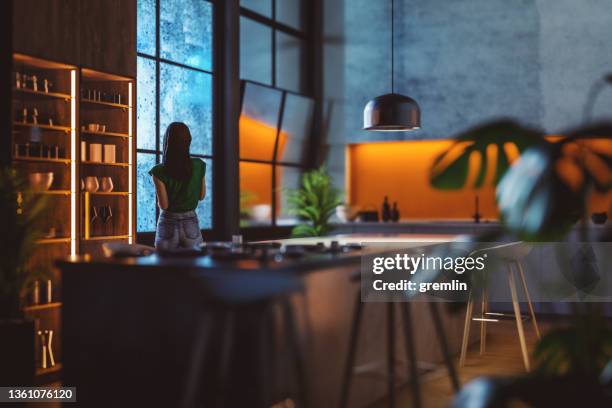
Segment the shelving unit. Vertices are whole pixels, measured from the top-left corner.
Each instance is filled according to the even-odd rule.
[[[135,151],[133,133],[134,114],[133,105],[133,79],[90,70],[82,69],[79,108],[80,116],[80,144],[85,141],[87,151],[79,156],[81,177],[110,177],[115,188],[110,192],[82,192],[80,196],[81,208],[80,246],[83,252],[94,254],[100,253],[102,243],[109,241],[119,241],[132,242],[135,233],[134,220],[133,188],[134,172],[134,157]],[[106,145],[114,145],[115,153],[115,162],[99,161],[90,161],[89,143],[101,144],[103,153]],[[104,126],[106,130],[92,130],[99,126]]]
[[[38,385],[61,377],[62,344],[61,337],[61,287],[60,272],[53,267],[56,259],[78,254],[100,254],[103,242],[132,242],[135,232],[134,217],[135,144],[134,79],[118,76],[36,58],[21,54],[13,54],[14,67],[12,100],[14,116],[10,140],[13,166],[26,181],[30,173],[53,172],[54,179],[50,190],[38,192],[48,197],[49,213],[53,214],[39,228],[50,237],[36,240],[36,249],[27,266],[32,269],[45,270],[53,285],[52,302],[23,306],[24,314],[36,321],[37,330],[53,330],[56,366],[45,369],[37,368],[35,381]],[[89,218],[85,216],[90,206],[111,206],[113,226],[97,234],[84,235]],[[88,160],[89,151],[81,152],[81,142],[115,145],[116,163],[94,162]],[[109,192],[86,193],[79,190],[81,180],[88,176],[112,178],[114,189]],[[98,89],[101,99],[120,94],[121,103],[83,98],[80,90]],[[106,124],[105,131],[91,132],[82,127],[90,123]],[[48,151],[55,152],[51,158]]]

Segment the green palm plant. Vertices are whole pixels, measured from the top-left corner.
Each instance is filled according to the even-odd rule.
[[[291,212],[296,215],[305,222],[294,227],[292,231],[292,237],[302,237],[321,236],[326,234],[332,229],[329,220],[337,206],[341,204],[341,191],[333,185],[329,175],[324,167],[323,167],[304,173],[301,179],[301,188],[294,190],[289,190],[288,195],[288,202]]]
[[[46,206],[44,197],[31,192],[28,185],[19,177],[13,169],[5,168],[0,170],[0,217],[3,221],[2,235],[0,233],[0,319],[17,319],[22,317],[21,299],[35,279],[39,276],[37,272],[26,268],[26,264],[33,251],[36,241],[40,236],[38,225]]]

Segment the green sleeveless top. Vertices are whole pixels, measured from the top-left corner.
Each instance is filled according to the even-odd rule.
[[[167,211],[175,213],[181,213],[195,210],[199,201],[202,185],[202,180],[205,174],[206,168],[206,163],[202,160],[198,158],[191,158],[192,168],[191,177],[187,180],[176,180],[168,175],[163,164],[159,164],[153,167],[149,172],[150,175],[154,176],[162,182],[166,187],[168,198],[168,206]]]

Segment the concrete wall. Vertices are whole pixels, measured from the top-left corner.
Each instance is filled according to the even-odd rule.
[[[612,71],[612,0],[396,0],[396,68],[396,91],[413,97],[421,104],[423,129],[415,132],[392,134],[361,131],[363,107],[369,99],[390,90],[390,2],[383,0],[327,0],[326,5],[325,61],[326,95],[332,106],[328,138],[328,165],[338,184],[343,185],[344,169],[344,146],[348,143],[383,140],[446,138],[477,123],[496,117],[510,116],[553,133],[579,123],[590,86],[605,74]],[[612,118],[612,86],[601,93],[594,110],[595,116]]]

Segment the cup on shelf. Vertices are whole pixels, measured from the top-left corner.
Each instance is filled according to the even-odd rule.
[[[80,150],[81,156],[81,161],[87,161],[87,142],[83,141],[81,141],[81,152]]]
[[[113,144],[105,144],[104,147],[104,162],[107,163],[116,163],[116,146]]]
[[[85,190],[90,193],[94,193],[97,192],[100,186],[97,177],[91,176],[89,176],[85,178]]]
[[[114,186],[113,182],[111,177],[101,177],[100,182],[100,191],[105,192],[111,192],[113,190]]]
[[[100,124],[99,127],[99,132],[106,132],[106,125],[104,125]]]
[[[102,144],[96,143],[90,143],[89,146],[89,160],[92,162],[102,162]]]
[[[47,172],[43,173],[31,173],[28,175],[29,179],[29,183],[31,187],[34,191],[45,191],[49,190],[53,182],[54,176],[54,172]]]
[[[91,124],[87,124],[87,130],[91,132],[98,132],[100,125],[95,123],[89,123]]]

